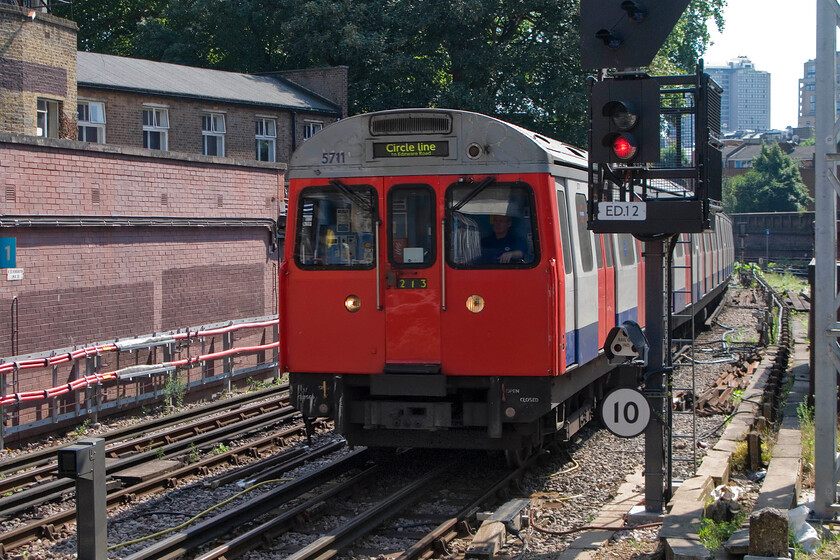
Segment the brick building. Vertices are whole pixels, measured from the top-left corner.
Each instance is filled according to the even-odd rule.
[[[0,2],[0,237],[16,240],[15,274],[0,269],[0,361],[116,339],[276,314],[279,259],[277,218],[284,210],[285,162],[295,147],[322,127],[346,114],[346,68],[294,72],[289,75],[305,87],[278,73],[260,76],[223,72],[76,51],[76,24],[40,10]],[[0,407],[0,441],[31,421],[45,430],[77,420],[81,392],[32,404]],[[0,376],[0,395],[48,388],[83,376],[85,364],[27,370]],[[163,358],[153,349],[100,357],[96,371],[108,371],[129,360],[155,364]],[[104,409],[119,410],[122,399],[141,392],[139,385],[105,388],[95,397]],[[218,378],[202,368],[178,372],[194,387],[212,391],[206,380]],[[238,345],[265,344],[276,335],[269,329],[237,333]],[[233,368],[242,372],[271,360],[264,353],[233,358]],[[160,394],[164,377],[148,377],[144,394]]]
[[[16,7],[0,3],[0,36],[3,46],[0,50],[0,131],[17,132],[25,134],[69,138],[76,138],[76,37],[77,27],[75,23],[34,9]]]
[[[249,75],[86,52],[77,52],[78,101],[78,138],[87,141],[190,153],[266,161],[287,161],[296,147],[326,125],[340,118],[346,109],[346,67],[294,72],[302,80],[314,72],[322,81],[323,88],[338,97],[333,102],[288,80],[278,73],[270,75]]]

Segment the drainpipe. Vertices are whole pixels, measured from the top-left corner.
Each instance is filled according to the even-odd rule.
[[[291,123],[291,137],[292,142],[291,145],[292,149],[291,152],[294,152],[296,149],[296,123],[297,111],[291,111],[292,122]]]

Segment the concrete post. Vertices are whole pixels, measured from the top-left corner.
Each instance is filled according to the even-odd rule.
[[[74,478],[76,482],[77,549],[78,560],[107,560],[107,511],[105,473],[105,441],[100,438],[85,438],[72,445],[58,451],[58,474],[63,477]]]

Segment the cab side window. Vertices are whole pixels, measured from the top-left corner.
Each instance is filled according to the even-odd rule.
[[[446,200],[447,216],[447,247],[449,264],[456,267],[474,268],[533,267],[540,260],[532,189],[524,183],[500,183],[488,181],[484,183],[457,183],[449,187]]]

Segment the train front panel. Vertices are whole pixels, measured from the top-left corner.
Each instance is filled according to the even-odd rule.
[[[483,135],[479,142],[463,135],[464,123],[456,118],[450,135],[426,134],[424,143],[403,135],[384,142],[369,138],[370,122],[335,124],[311,140],[311,154],[297,152],[293,164],[340,152],[344,165],[296,166],[291,173],[286,260],[282,268],[281,299],[284,367],[290,372],[294,404],[307,416],[330,416],[353,444],[504,448],[520,445],[516,425],[534,426],[553,406],[550,386],[565,366],[563,269],[557,258],[558,239],[554,179],[548,172],[544,150],[534,148],[514,166],[499,157],[510,155],[517,134],[493,122],[469,129]],[[396,155],[402,150],[425,150],[435,155]],[[319,135],[330,145],[315,147]]]

